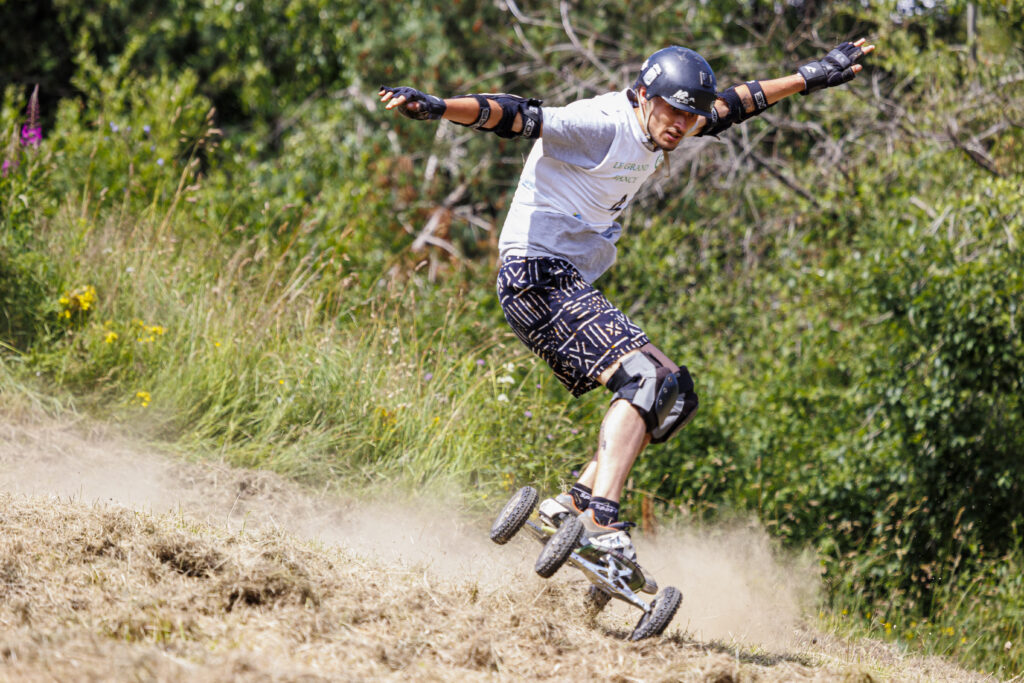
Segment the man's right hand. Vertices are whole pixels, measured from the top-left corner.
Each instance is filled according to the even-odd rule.
[[[381,86],[379,93],[382,102],[388,103],[385,108],[389,110],[397,107],[402,115],[415,120],[432,120],[441,119],[447,108],[447,104],[441,98],[427,94],[413,88],[404,86],[398,87]]]

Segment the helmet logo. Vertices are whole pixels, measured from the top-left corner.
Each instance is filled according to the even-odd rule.
[[[649,87],[654,80],[662,73],[662,67],[658,63],[654,63],[643,75],[643,81],[645,85]]]
[[[676,93],[672,97],[677,100],[686,105],[692,106],[694,103],[694,98],[690,96],[689,92],[681,89],[676,91]]]

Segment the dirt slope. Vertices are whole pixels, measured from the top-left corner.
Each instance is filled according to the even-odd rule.
[[[641,556],[663,585],[676,585],[684,592],[684,605],[665,638],[636,643],[625,641],[639,612],[617,604],[591,623],[578,610],[585,583],[570,569],[545,582],[531,572],[537,547],[526,538],[498,548],[486,540],[487,521],[458,515],[446,505],[340,500],[317,496],[272,475],[176,460],[102,430],[0,412],[0,680],[380,680],[575,679],[671,681],[918,680],[987,680],[941,661],[910,658],[878,643],[844,643],[801,627],[801,615],[813,593],[813,574],[797,562],[780,560],[756,528],[720,529],[699,533],[682,530],[640,541]]]

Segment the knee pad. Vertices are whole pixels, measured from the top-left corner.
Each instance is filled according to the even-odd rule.
[[[681,366],[676,375],[678,382],[679,393],[667,417],[660,426],[651,432],[651,443],[662,443],[670,439],[693,419],[698,407],[698,397],[694,390],[694,382],[685,366]]]
[[[660,428],[669,417],[679,395],[678,377],[664,366],[653,356],[645,352],[631,354],[622,360],[619,367],[607,384],[607,388],[614,392],[612,401],[626,400],[637,409],[644,420],[648,433],[653,433]]]

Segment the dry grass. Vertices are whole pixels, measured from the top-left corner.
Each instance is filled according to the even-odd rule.
[[[276,532],[242,536],[186,523],[174,516],[156,517],[121,508],[97,507],[50,499],[16,499],[5,495],[0,506],[5,531],[0,546],[0,620],[4,624],[3,655],[5,674],[22,679],[76,679],[134,678],[216,680],[243,674],[254,679],[293,680],[324,678],[378,679],[392,677],[460,679],[498,675],[533,678],[576,676],[633,679],[733,680],[745,668],[788,679],[812,678],[822,673],[799,657],[735,655],[700,646],[679,635],[638,645],[624,642],[628,629],[590,625],[565,607],[580,603],[575,586],[531,581],[509,588],[439,581],[428,572],[369,564],[337,550],[316,550]]]
[[[238,534],[188,522],[174,515],[154,516],[122,508],[4,495],[0,500],[4,533],[0,543],[1,674],[20,680],[222,680],[239,677],[250,680],[393,679],[457,680],[489,678],[714,681],[863,680],[880,665],[898,678],[926,680],[958,673],[953,669],[896,661],[884,648],[858,647],[859,664],[814,653],[767,653],[696,642],[674,629],[666,638],[635,644],[625,640],[630,628],[619,616],[602,617],[594,624],[575,614],[582,588],[573,581],[523,579],[511,586],[440,580],[428,570],[374,564],[337,549],[319,549],[278,532]]]
[[[271,475],[177,462],[114,439],[109,433],[20,420],[12,425],[9,417],[0,421],[0,560],[0,678],[31,681],[90,680],[221,681],[591,679],[629,681],[982,680],[941,661],[913,659],[878,643],[850,643],[804,630],[786,647],[699,640],[687,631],[688,618],[678,618],[665,637],[639,643],[626,641],[638,612],[617,605],[591,623],[579,611],[584,583],[570,570],[544,582],[529,571],[536,548],[525,540],[500,548],[487,543],[484,520],[436,524],[437,513],[406,508],[389,521],[382,508],[329,503]],[[109,491],[96,494],[98,484],[48,492],[44,472],[56,469],[69,481],[107,478]],[[148,489],[163,494],[166,512],[139,510]],[[124,490],[134,491],[128,506],[116,502]],[[310,542],[314,526],[328,543]]]

